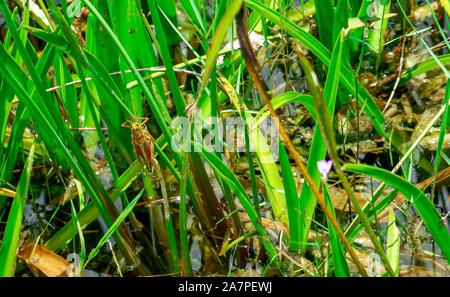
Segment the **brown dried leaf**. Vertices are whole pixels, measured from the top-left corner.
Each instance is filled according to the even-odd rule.
[[[47,277],[51,277],[66,276],[70,263],[60,256],[53,252],[41,246],[37,245],[33,243],[24,243],[21,248],[17,256],[21,260],[27,263],[33,269],[37,269]]]

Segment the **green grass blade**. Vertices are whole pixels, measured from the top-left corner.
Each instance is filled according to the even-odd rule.
[[[395,222],[395,214],[392,208],[389,212],[389,222],[387,238],[387,250],[386,254],[393,270],[395,271],[395,276],[399,276],[399,269],[400,247],[400,242],[401,244],[400,233]]]
[[[162,18],[161,23],[165,38],[167,38],[167,45],[172,46],[178,44],[180,40],[179,36],[176,33],[169,22],[169,21],[176,26],[177,28],[178,24],[177,19],[177,15],[176,0],[155,0],[156,4],[160,7],[161,12],[158,14],[158,18]],[[169,20],[164,19],[161,14],[163,14],[167,16]],[[155,21],[155,18],[152,19]],[[150,6],[150,1],[149,4]]]
[[[301,213],[300,211],[299,198],[296,187],[289,160],[286,152],[281,142],[280,141],[279,148],[279,154],[284,186],[289,223],[290,237],[290,248],[294,251],[298,251],[301,245],[300,228]]]
[[[102,236],[97,245],[89,254],[85,264],[86,265],[95,257],[96,257],[100,250],[111,236],[113,235],[125,219],[133,210],[133,209],[138,201],[141,197],[144,191],[144,189],[142,189],[139,193],[130,203],[120,214],[114,222],[109,228],[107,232]]]
[[[193,276],[189,245],[188,241],[187,218],[187,195],[186,191],[187,185],[188,156],[188,155],[184,153],[183,157],[183,168],[181,173],[180,194],[180,207],[179,209],[180,213],[179,217],[180,233],[180,244],[181,252],[183,263],[183,268],[184,276]]]
[[[74,204],[72,200],[70,200],[71,208],[71,214],[73,229],[73,231],[74,237],[76,232],[77,232],[79,236],[80,246],[80,261],[78,267],[76,267],[75,275],[78,277],[80,276],[81,272],[83,266],[85,261],[86,251],[85,242],[83,232],[80,224],[79,223],[78,216],[76,212]],[[78,181],[77,188],[81,189],[81,185]],[[82,191],[78,193],[84,195]],[[82,204],[80,201],[80,209]]]
[[[12,177],[12,172],[22,141],[22,136],[27,123],[30,118],[29,110],[23,102],[19,102],[19,106],[16,110],[16,115],[14,119],[13,127],[5,154],[1,164],[0,177],[2,180],[7,181]],[[54,48],[50,45],[46,46],[36,67],[36,70],[41,77],[43,77],[50,67],[51,59],[54,54]],[[6,117],[3,121],[6,126],[10,110],[9,109],[11,102],[6,102],[8,99],[8,94],[11,93],[11,100],[14,93],[14,87],[9,87],[9,80],[5,79],[3,82],[3,87],[8,90],[5,94],[5,105],[1,106],[5,108],[3,112]],[[55,159],[59,161],[63,168],[67,168],[67,163],[60,158],[57,158],[59,150],[59,148],[53,148],[49,147],[50,153],[55,153],[56,157]],[[31,83],[28,91],[35,100],[39,100]],[[27,84],[25,75],[19,78],[16,77],[23,85]],[[0,199],[0,210],[5,202],[3,199]],[[23,60],[17,57],[16,62]],[[45,134],[42,134],[43,138],[45,139]]]
[[[251,151],[251,146],[249,134],[249,130],[247,120],[246,114],[245,112],[241,112],[241,116],[244,120],[245,121],[244,126],[245,140],[247,156],[247,161],[249,168],[250,175],[253,200],[255,210],[260,217],[260,215],[259,198],[257,184],[256,183],[256,175],[255,170],[253,153]],[[235,225],[239,225],[239,222],[236,222]],[[238,221],[239,219],[235,220]]]
[[[330,67],[331,57],[330,52],[316,39],[304,31],[289,20],[271,9],[254,0],[245,0],[246,5],[258,12],[272,22],[284,29],[288,33],[302,42],[302,44],[312,51],[312,52],[326,67]],[[361,105],[372,120],[375,130],[382,136],[386,136],[386,132],[384,128],[384,118],[380,110],[372,97],[364,87],[356,80],[352,70],[350,69],[348,65],[343,65],[340,74],[340,82],[353,96],[359,100]]]
[[[86,5],[89,8],[90,12],[96,16],[107,33],[111,37],[115,44],[126,61],[133,74],[144,92],[145,95],[148,99],[149,104],[155,118],[159,126],[162,131],[167,143],[171,143],[172,136],[170,130],[158,105],[155,98],[152,94],[141,75],[137,69],[135,64],[120,41],[114,33],[112,29],[108,24],[101,14],[92,4],[89,0],[82,0]],[[176,162],[179,167],[181,167],[181,159],[179,155],[174,152],[173,155]]]
[[[4,276],[10,277],[14,276],[16,260],[16,252],[17,252],[23,217],[30,180],[33,163],[35,146],[33,145],[31,148],[30,152],[24,167],[24,170],[20,178],[15,197],[11,207],[3,237],[0,253],[0,276],[6,277]]]
[[[350,275],[348,264],[344,254],[344,249],[338,237],[335,229],[328,219],[327,222],[330,239],[331,249],[332,253],[335,275],[338,277],[349,277]],[[330,194],[328,189],[328,185],[324,182],[324,198],[326,199],[327,205],[330,209],[335,218],[336,216],[335,211],[331,201]]]
[[[179,116],[185,116],[185,100],[178,84],[177,78],[175,73],[173,69],[174,68],[171,57],[169,46],[171,37],[166,33],[170,33],[165,30],[159,16],[160,13],[158,9],[154,0],[147,0],[152,16],[152,18],[156,33],[158,37],[159,48],[159,52],[163,62],[166,68],[166,72],[169,82],[170,88],[171,88],[175,106]],[[171,33],[175,36],[177,36],[175,32]]]
[[[130,0],[114,1],[100,1],[94,9],[104,12],[104,6],[101,2],[106,2],[109,9],[109,16],[111,21],[111,25],[114,30],[113,37],[109,32],[103,33],[108,36],[113,43],[119,41],[127,54],[126,58],[117,54],[114,60],[120,62],[120,68],[122,72],[131,68],[128,59],[138,68],[157,66],[157,62],[150,39],[145,27],[141,14],[141,1]],[[142,105],[143,97],[140,88],[130,89],[127,95],[127,104],[133,112],[135,116],[142,116]],[[123,73],[123,80],[127,83],[133,80],[133,75]],[[162,102],[156,98],[147,97],[148,100],[155,99],[162,111],[165,109]],[[101,19],[94,13],[97,20],[96,23],[103,25],[103,22],[108,20],[106,16]],[[87,6],[94,5],[91,1]],[[142,91],[146,92],[143,88]]]
[[[95,99],[92,92],[87,83],[82,68],[83,52],[80,45],[76,41],[76,39],[69,25],[66,21],[67,17],[61,14],[53,2],[49,2],[49,6],[56,20],[65,34],[74,57],[75,62],[75,66],[81,79],[84,94],[87,102],[91,117],[96,129],[107,160],[112,172],[113,176],[117,177],[117,171],[111,157],[106,141],[105,136],[102,131],[96,112],[94,105]],[[97,197],[93,197],[99,208],[104,208],[105,212],[102,216],[108,226],[112,224],[112,220],[116,218],[118,212],[115,205],[107,194],[105,190],[91,169],[84,156],[79,156],[77,162],[84,163],[85,171],[90,177],[93,182],[98,192]],[[119,246],[124,253],[129,265],[134,265],[139,260],[134,256],[132,238],[131,234],[125,224],[119,233],[114,233]],[[64,126],[60,125],[62,131],[65,138],[69,138],[72,150],[76,150],[77,154],[80,150],[78,146],[72,138],[68,130]]]
[[[342,46],[344,39],[343,30],[336,42],[330,66],[324,91],[324,97],[328,99],[327,106],[327,111],[332,120],[334,117],[334,112],[338,90],[338,78],[340,73],[342,62]],[[308,184],[305,184],[300,195],[300,208],[302,212],[301,229],[300,227],[302,248],[303,250],[306,246],[312,218],[316,205],[316,199]],[[320,183],[321,176],[316,163],[326,158],[326,144],[320,129],[319,125],[316,125],[307,164],[307,168],[315,184]]]
[[[120,196],[120,194],[126,191],[136,178],[138,178],[141,170],[141,166],[138,161],[135,161],[120,177],[116,182],[113,187],[117,189],[109,195],[113,201],[117,200]],[[45,243],[45,247],[51,250],[56,251],[61,249],[73,239],[70,224],[66,224],[65,226],[60,229]],[[84,207],[78,214],[78,220],[81,227],[83,229],[93,222],[100,214],[94,203],[91,202]]]
[[[55,32],[51,32],[47,31],[41,29],[28,26],[23,27],[31,33],[31,34],[40,39],[47,42],[48,43],[52,44],[62,50],[68,50],[68,46],[66,38]]]
[[[348,0],[338,0],[338,2],[335,11],[335,18],[333,32],[333,45],[336,41],[340,36],[342,28],[349,28],[349,5]],[[348,66],[350,62],[350,52],[349,41],[347,37],[343,44],[342,53],[343,57],[342,58],[343,64]],[[348,91],[346,91],[345,94],[338,94],[342,102],[346,102],[349,96]],[[345,96],[347,98],[341,98]]]
[[[310,95],[303,94],[294,91],[288,92],[282,94],[275,97],[271,100],[274,111],[288,104],[295,103],[299,103],[305,106],[309,113],[315,118],[315,113],[314,106],[312,100],[312,96]],[[255,120],[258,126],[262,124],[270,115],[267,105],[265,105],[255,116]]]
[[[257,232],[260,234],[260,238],[265,248],[268,253],[270,258],[275,264],[275,267],[279,265],[277,253],[276,249],[270,241],[266,232],[259,219],[258,215],[254,209],[252,203],[249,198],[245,190],[239,182],[236,177],[224,163],[214,154],[203,150],[201,154],[202,156],[215,171],[219,173],[221,177],[229,186],[234,192],[237,196],[239,200],[250,219]]]
[[[397,191],[393,191],[385,197],[373,207],[373,203],[368,204],[364,209],[364,211],[367,215],[368,219],[372,221],[375,217],[381,214],[394,200],[397,196],[398,192]],[[363,227],[360,222],[355,220],[348,228],[346,231],[346,234],[350,240],[356,237],[362,229]],[[376,202],[377,198],[375,195],[372,200]]]
[[[381,57],[384,47],[385,39],[385,35],[388,23],[386,16],[390,13],[391,0],[387,0],[383,1],[376,1],[371,4],[372,5],[371,9],[374,11],[374,15],[371,17],[376,17],[378,20],[372,23],[369,30],[369,34],[367,42],[370,49],[377,54],[377,65],[379,65]]]
[[[401,82],[405,82],[407,79],[416,77],[420,75],[429,71],[440,69],[442,64],[443,65],[450,65],[450,54],[445,54],[447,55],[442,55],[437,57],[437,58],[441,64],[437,62],[435,57],[431,57],[431,58],[425,61],[413,66],[408,69],[406,73],[402,74],[401,78]]]
[[[316,110],[321,133],[327,147],[329,157],[333,163],[333,167],[341,183],[361,221],[373,244],[377,254],[379,255],[384,266],[391,276],[394,273],[386,257],[385,252],[375,232],[369,222],[356,197],[348,179],[342,170],[340,164],[340,160],[337,148],[335,132],[330,116],[327,111],[327,103],[321,89],[317,76],[310,63],[305,56],[299,55],[299,60],[304,70],[305,75],[312,94],[314,98],[314,103]]]
[[[361,0],[349,0],[350,10],[350,15],[353,17],[357,16],[359,9],[361,5]]]
[[[444,98],[444,102],[445,110],[443,115],[442,118],[440,131],[438,143],[436,151],[436,157],[435,164],[434,168],[436,173],[439,171],[440,165],[440,158],[445,137],[447,129],[450,125],[450,119],[449,114],[450,104],[449,106],[450,100],[450,79],[447,80],[446,88],[446,92]]]
[[[204,21],[203,17],[201,15],[201,8],[198,1],[194,0],[180,0],[182,7],[187,14],[192,23],[196,26],[197,32],[200,32],[200,34],[205,34],[207,30],[206,29],[207,25]]]
[[[440,248],[446,259],[450,264],[450,234],[438,214],[433,204],[417,187],[400,177],[386,170],[367,165],[345,164],[342,169],[351,172],[359,174],[364,174],[384,182],[393,188],[397,190],[414,205],[414,206],[423,220],[426,227]]]
[[[78,104],[77,92],[74,86],[65,86],[66,82],[71,80],[71,74],[65,61],[63,55],[57,54],[54,59],[55,80],[58,85],[62,86],[59,93],[63,103],[68,116],[68,120],[73,128],[79,128],[79,116],[77,104]]]
[[[316,15],[317,23],[319,30],[319,38],[323,45],[331,51],[333,48],[333,41],[334,15],[334,5],[333,0],[320,0],[314,2],[316,9]]]
[[[216,64],[216,60],[219,52],[227,33],[230,26],[233,22],[235,17],[241,8],[243,0],[233,0],[230,4],[227,11],[226,11],[215,32],[208,51],[202,76],[200,90],[198,94],[198,98],[201,98],[203,91],[207,84],[211,72]]]
[[[246,113],[245,118],[247,125],[248,123],[249,137],[250,141],[254,146],[258,162],[262,172],[263,178],[267,186],[266,188],[273,211],[276,220],[281,222],[288,223],[288,219],[285,196],[283,192],[284,187],[278,171],[278,167],[267,143],[267,140],[262,133],[254,118],[250,114]],[[223,77],[221,77],[222,83],[233,105],[242,112],[247,112],[247,108],[230,82]]]
[[[30,118],[30,114],[24,104],[19,104],[16,110],[16,115],[11,130],[7,148],[5,152],[5,158],[0,169],[0,175],[1,179],[6,181],[11,179],[13,174],[13,169],[15,165],[20,148],[24,132],[26,125]]]

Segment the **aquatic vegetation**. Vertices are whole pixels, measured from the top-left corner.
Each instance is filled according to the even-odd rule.
[[[361,0],[310,0],[302,1],[214,0],[210,1],[138,0],[104,1],[98,0],[24,1],[0,0],[0,185],[0,276],[84,276],[93,275],[126,276],[168,275],[179,276],[370,276],[449,275],[450,261],[449,138],[449,56],[449,1]]]

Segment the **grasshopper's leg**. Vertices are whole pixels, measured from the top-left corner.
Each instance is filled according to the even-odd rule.
[[[127,128],[131,128],[132,127],[125,124],[130,123],[132,122],[130,120],[126,120],[125,122],[121,124],[121,127]]]

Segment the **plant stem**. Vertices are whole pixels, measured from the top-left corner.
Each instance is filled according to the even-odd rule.
[[[308,172],[303,162],[299,153],[290,139],[282,123],[280,121],[279,128],[279,132],[286,147],[293,158],[310,187],[323,211],[332,224],[353,260],[359,272],[363,276],[368,276],[363,266],[359,260],[349,241],[348,241],[336,220],[331,211],[327,206],[324,198]],[[248,31],[246,21],[246,15],[245,8],[241,8],[241,10],[237,17],[238,29],[238,35],[241,46],[241,50],[248,69],[253,79],[255,86],[268,108],[272,117],[276,118],[277,114],[274,109],[271,103],[271,99],[267,92],[266,87],[262,79],[260,68],[253,51],[248,35]]]
[[[315,100],[313,100],[317,113],[318,121],[323,137],[328,149],[328,153],[334,165],[334,168],[357,213],[369,236],[386,269],[391,276],[395,276],[395,272],[393,271],[382,246],[378,239],[358,201],[355,196],[350,184],[347,178],[341,169],[340,162],[336,148],[335,137],[331,119],[329,115],[326,111],[327,107],[325,99],[320,89],[318,80],[311,65],[305,56],[298,56],[303,69],[312,94]]]

